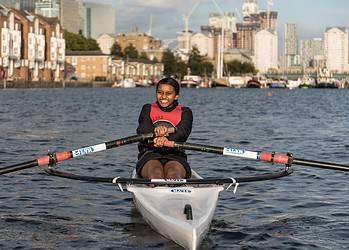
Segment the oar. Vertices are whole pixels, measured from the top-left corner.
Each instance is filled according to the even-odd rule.
[[[70,159],[97,152],[102,151],[120,146],[137,142],[152,138],[153,138],[153,133],[148,134],[136,135],[110,141],[95,145],[83,147],[75,150],[52,153],[48,155],[39,157],[37,159],[9,166],[0,168],[0,175],[17,171],[30,168],[37,166],[45,166],[51,164],[55,164],[62,161]]]
[[[206,145],[189,143],[178,143],[169,141],[164,145],[167,147],[197,151],[213,153],[224,155],[244,158],[273,163],[287,164],[292,165],[290,164],[300,165],[319,168],[337,170],[345,171],[349,171],[349,166],[340,164],[319,161],[300,159],[294,158],[292,154],[283,154],[271,152],[257,151],[248,151],[248,150],[229,147],[222,147]]]

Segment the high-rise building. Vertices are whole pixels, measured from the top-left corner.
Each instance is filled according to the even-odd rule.
[[[83,31],[84,24],[83,15],[83,5],[82,0],[60,0],[60,20],[63,27],[65,29],[70,32],[74,33],[78,33]]]
[[[83,13],[84,27],[83,32],[84,36],[91,38],[97,39],[101,34],[106,33],[111,33],[111,34],[115,33],[116,21],[116,10],[112,5],[108,4],[85,3],[83,4],[84,8]]]
[[[331,27],[326,29],[324,42],[325,46],[325,55],[327,62],[327,69],[331,72],[341,72],[339,73],[345,72],[349,70],[348,59],[348,48],[349,44],[348,39],[348,29],[343,27]]]
[[[301,62],[302,67],[306,68],[310,67],[314,68],[318,68],[322,66],[322,62],[324,58],[324,46],[323,39],[319,38],[314,38],[312,39],[307,39],[301,40],[300,44],[300,48]]]
[[[254,48],[255,36],[256,32],[260,30],[260,23],[238,23],[237,26],[237,48],[247,50],[251,52],[251,56],[254,52]]]
[[[236,32],[236,18],[234,14],[235,13],[228,12],[223,14],[225,15],[223,16],[218,13],[210,13],[209,18],[209,26],[211,26],[217,29],[221,29],[221,28],[223,24],[224,28],[225,31]]]
[[[287,68],[295,65],[295,58],[298,52],[297,41],[296,24],[292,23],[286,23],[285,26],[285,65]]]
[[[41,15],[45,17],[59,17],[60,15],[60,0],[42,0],[40,1],[36,1],[35,6],[35,13]]]
[[[24,10],[34,13],[35,11],[35,3],[39,1],[37,0],[20,0],[20,10]]]
[[[5,6],[10,8],[14,8],[19,9],[19,4],[18,0],[0,0],[0,4],[1,4]]]
[[[252,56],[255,52],[254,44],[255,46],[255,36],[258,31],[266,29],[272,31],[277,29],[277,20],[278,12],[267,10],[269,11],[260,11],[259,9],[258,0],[245,0],[242,7],[243,17],[242,23],[238,23],[237,25],[236,45],[238,49],[243,49],[249,51]]]
[[[273,69],[278,69],[278,38],[276,30],[268,30],[264,29],[257,32],[255,36],[254,47],[255,48],[253,60],[255,65],[259,72],[264,73],[268,72],[268,70]]]
[[[277,28],[277,22],[278,12],[274,11],[261,11],[260,13],[261,29],[267,29],[276,30]]]

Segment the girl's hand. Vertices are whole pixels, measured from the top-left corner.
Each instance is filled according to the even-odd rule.
[[[169,140],[165,137],[157,137],[155,138],[154,139],[154,146],[157,147],[163,147],[165,142],[166,142]]]
[[[168,135],[168,128],[164,126],[159,126],[155,128],[154,131],[155,137],[163,137]]]

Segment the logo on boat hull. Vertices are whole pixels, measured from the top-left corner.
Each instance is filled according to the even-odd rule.
[[[171,189],[170,192],[175,193],[191,193],[192,191],[188,189],[184,189],[174,188],[175,189]]]

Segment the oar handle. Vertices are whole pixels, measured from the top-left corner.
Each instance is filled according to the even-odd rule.
[[[223,155],[243,158],[250,159],[272,163],[286,164],[291,165],[291,164],[327,169],[346,171],[349,171],[349,166],[341,164],[332,163],[309,160],[299,159],[294,158],[292,154],[284,154],[272,152],[258,151],[252,151],[230,147],[220,147],[207,145],[188,143],[179,143],[171,141],[168,141],[163,144],[167,147],[181,149],[198,151],[219,154]]]

